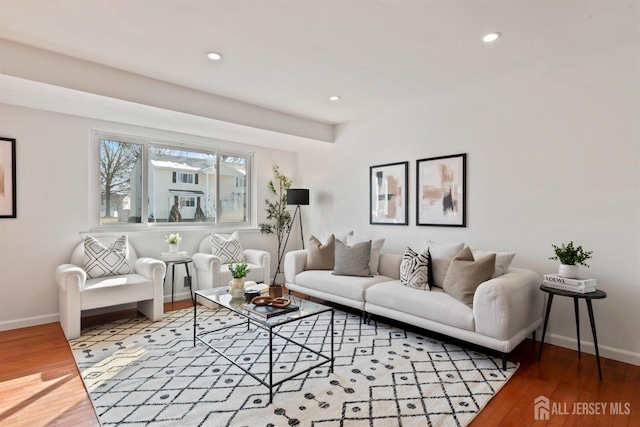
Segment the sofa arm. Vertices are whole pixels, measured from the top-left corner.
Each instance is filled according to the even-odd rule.
[[[134,269],[136,273],[154,281],[155,284],[160,283],[162,286],[163,279],[166,271],[166,267],[165,263],[159,260],[153,258],[145,257],[140,258],[136,259]]]
[[[477,289],[474,296],[473,309],[476,328],[475,332],[501,340],[507,340],[536,321],[542,318],[543,313],[544,297],[539,288],[543,278],[532,270],[517,268],[510,268],[506,274],[482,283]]]
[[[221,261],[220,258],[214,255],[205,253],[195,253],[192,257],[196,273],[198,290],[201,290],[211,288],[220,287],[219,281]]]
[[[72,264],[64,264],[57,267],[55,271],[55,279],[61,291],[65,292],[74,290],[76,292],[80,292],[87,278],[86,272],[81,268]]]
[[[284,265],[285,283],[291,283],[295,284],[295,276],[305,270],[307,255],[307,250],[294,250],[296,251],[291,251],[285,254]]]
[[[270,277],[271,257],[269,252],[261,250],[253,249],[246,249],[242,251],[247,263],[249,263],[261,266],[263,269],[263,277],[262,282],[266,284],[270,284]]]

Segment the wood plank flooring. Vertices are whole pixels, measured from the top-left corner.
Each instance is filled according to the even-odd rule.
[[[541,363],[537,361],[538,342],[534,345],[531,340],[526,340],[509,356],[509,360],[522,364],[513,377],[474,420],[470,426],[486,426],[640,426],[640,367],[608,359],[601,359],[604,380],[599,382],[595,357],[584,352],[580,360],[576,351],[545,344]],[[0,332],[0,426],[99,426],[95,412],[80,377],[67,342],[58,323],[44,325],[10,331]],[[584,414],[551,414],[549,421],[535,421],[534,416],[534,399],[541,395],[548,397],[556,408],[572,412],[574,402],[606,402],[608,406],[604,415]],[[83,326],[102,323],[118,318],[128,318],[139,314],[132,310],[83,319]],[[630,403],[629,414],[612,415],[609,408],[612,402]],[[190,300],[165,304],[165,312],[190,307]]]

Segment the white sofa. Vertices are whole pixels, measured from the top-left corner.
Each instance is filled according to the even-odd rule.
[[[212,254],[212,235],[210,234],[203,238],[199,246],[199,250],[192,257],[196,273],[198,290],[228,286],[232,278],[231,272],[229,270],[229,264],[223,264],[220,258]],[[244,249],[242,252],[248,265],[251,270],[245,279],[247,281],[253,281],[260,283],[270,284],[270,265],[271,261],[269,252],[255,249]]]
[[[380,257],[379,274],[372,277],[338,276],[327,270],[305,270],[307,250],[300,250],[287,253],[284,261],[285,285],[288,290],[298,292],[327,301],[361,310],[365,319],[371,314],[380,316],[448,336],[499,352],[506,370],[506,355],[542,324],[544,298],[539,289],[542,278],[532,270],[510,267],[505,274],[482,283],[475,292],[472,308],[446,293],[441,288],[435,287],[430,291],[421,290],[402,285],[399,279],[402,255],[382,253]]]
[[[135,272],[130,274],[87,279],[87,275],[83,268],[84,264],[84,243],[80,243],[74,250],[71,257],[70,264],[64,264],[56,267],[55,276],[59,289],[60,323],[67,339],[79,338],[81,330],[81,310],[86,310],[136,302],[138,310],[152,321],[159,321],[163,319],[164,309],[163,280],[166,267],[162,261],[146,257],[138,258],[134,247],[129,244],[128,251],[128,258]],[[106,236],[99,239],[102,244],[109,245],[115,241],[116,237]]]

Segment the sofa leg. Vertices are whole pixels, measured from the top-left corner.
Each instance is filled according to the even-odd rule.
[[[505,353],[501,353],[502,365],[502,370],[505,371],[507,370],[507,354]]]

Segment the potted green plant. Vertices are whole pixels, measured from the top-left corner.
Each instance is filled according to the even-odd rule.
[[[229,284],[229,294],[234,298],[240,298],[244,297],[244,279],[248,274],[251,270],[247,263],[241,263],[233,264],[233,263],[229,265],[229,270],[233,278]]]
[[[555,255],[549,258],[551,260],[555,260],[560,261],[559,274],[560,276],[568,278],[579,278],[579,266],[582,265],[588,267],[590,266],[585,262],[592,257],[593,251],[585,251],[582,246],[574,246],[573,240],[566,244],[562,244],[559,246],[552,244]]]
[[[273,167],[274,179],[268,182],[268,189],[272,196],[276,196],[276,201],[273,202],[267,198],[265,200],[267,216],[267,220],[273,220],[273,223],[263,223],[259,224],[262,234],[272,234],[276,236],[277,244],[277,260],[280,267],[283,255],[283,242],[291,226],[292,218],[291,214],[287,209],[287,191],[291,186],[293,181],[281,173],[277,165]],[[274,279],[280,272],[279,268],[275,273]]]

